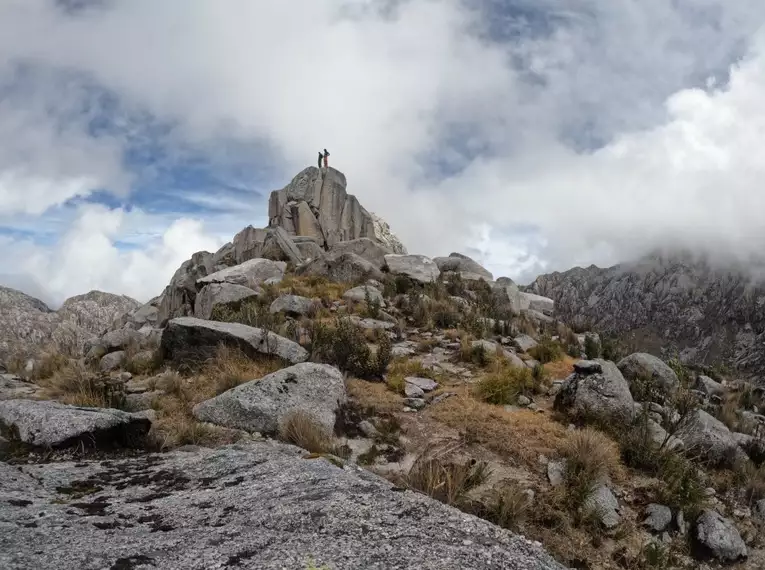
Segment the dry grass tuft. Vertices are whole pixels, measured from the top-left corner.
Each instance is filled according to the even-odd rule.
[[[548,416],[527,410],[508,412],[501,408],[474,400],[464,388],[455,396],[447,399],[428,409],[426,413],[439,422],[459,431],[466,443],[478,443],[508,459],[523,463],[533,468],[538,465],[538,457],[541,453],[550,457],[567,437],[566,429],[558,423],[551,420]]]
[[[302,448],[312,453],[320,454],[327,453],[332,453],[334,449],[332,435],[317,421],[309,414],[303,411],[295,411],[288,415],[280,427],[280,436],[282,440]]]
[[[67,363],[54,372],[52,376],[38,381],[44,388],[49,397],[67,404],[85,407],[116,408],[121,408],[124,403],[124,395],[117,384],[111,384],[108,379],[100,378],[85,366],[81,361],[73,360],[68,360]]]
[[[386,414],[392,414],[400,411],[402,406],[402,399],[399,395],[392,392],[385,384],[350,378],[346,383],[349,396],[363,407],[371,410],[375,413]]]
[[[525,521],[531,502],[530,495],[516,483],[511,481],[504,484],[493,492],[490,501],[486,507],[486,518],[501,527],[516,531],[519,530],[519,525]]]
[[[532,395],[534,383],[530,369],[514,367],[503,363],[503,361],[497,360],[493,370],[481,378],[474,387],[474,394],[480,400],[492,404],[501,405],[514,404],[520,395]]]
[[[420,361],[411,359],[399,358],[392,362],[385,377],[386,384],[391,391],[403,395],[405,387],[405,378],[414,376],[435,379],[435,375],[433,371],[424,367]]]
[[[206,380],[214,395],[218,395],[241,384],[264,376],[280,369],[282,365],[275,359],[252,359],[239,350],[222,344],[217,350],[215,357],[206,363],[201,374]]]
[[[579,360],[568,355],[564,355],[562,359],[544,364],[543,367],[546,373],[551,380],[564,379],[574,372],[573,364]]]
[[[455,449],[445,448],[434,452],[421,455],[416,459],[409,472],[404,478],[404,483],[408,488],[416,490],[444,503],[451,505],[461,504],[469,491],[485,482],[490,474],[486,463],[478,462],[473,459],[461,459],[455,456]]]
[[[342,299],[342,295],[350,288],[350,284],[330,281],[328,278],[320,276],[302,276],[286,275],[281,282],[276,285],[277,292],[298,295],[310,298],[319,298],[325,303]]]

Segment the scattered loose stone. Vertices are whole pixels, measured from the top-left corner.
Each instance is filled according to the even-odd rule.
[[[725,562],[734,562],[747,557],[748,553],[747,548],[737,528],[727,519],[714,510],[704,510],[697,520],[694,537],[703,552]]]
[[[646,508],[646,518],[643,522],[643,525],[655,532],[662,532],[669,526],[672,520],[672,513],[670,508],[666,506],[658,504],[649,504]]]
[[[429,378],[415,377],[405,377],[405,383],[413,385],[419,388],[425,392],[429,392],[434,390],[438,387],[438,383],[433,380]]]

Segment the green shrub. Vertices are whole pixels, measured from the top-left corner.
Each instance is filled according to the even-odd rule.
[[[392,343],[386,332],[380,331],[376,332],[378,347],[376,354],[368,345],[365,335],[353,322],[346,318],[338,318],[332,326],[319,323],[313,323],[311,337],[311,352],[312,358],[326,363],[335,365],[340,369],[361,378],[378,379],[382,378],[391,359]]]
[[[508,366],[503,366],[483,377],[474,387],[474,393],[477,398],[485,402],[498,405],[514,404],[520,395],[532,393],[534,383],[531,371],[527,368],[520,368]]]
[[[590,335],[585,335],[584,349],[587,359],[591,360],[595,359],[600,358],[601,354],[601,348],[599,343],[594,336]]]
[[[365,312],[365,316],[369,318],[375,319],[379,319],[381,311],[381,303],[378,298],[372,299],[369,288],[365,288],[365,304],[366,308]]]
[[[443,329],[448,329],[457,327],[460,323],[460,314],[452,304],[446,301],[438,301],[430,310],[433,323],[436,327]]]
[[[241,303],[238,307],[234,308],[228,306],[220,305],[215,306],[212,311],[211,320],[215,321],[240,323],[245,325],[263,329],[269,331],[275,331],[284,323],[285,319],[284,315],[280,313],[271,314],[269,310],[269,304],[264,304],[264,299],[261,297],[254,300],[248,300]]]
[[[560,445],[558,450],[562,457],[566,459],[566,465],[564,481],[567,493],[566,499],[571,509],[576,510],[583,506],[597,484],[602,481],[608,476],[612,476],[620,471],[620,467],[618,448],[604,433],[588,427],[574,432]]]
[[[543,364],[559,360],[563,357],[563,348],[559,343],[550,339],[542,339],[537,345],[528,351],[529,355]]]

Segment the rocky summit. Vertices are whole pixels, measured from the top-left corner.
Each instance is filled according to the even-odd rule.
[[[333,169],[308,168],[270,196],[268,227],[245,227],[217,252],[198,251],[178,267],[164,290],[145,304],[99,291],[68,300],[57,312],[20,292],[0,288],[0,553],[0,569],[293,569],[303,570],[418,569],[640,570],[659,569],[765,568],[765,389],[759,381],[760,290],[740,276],[676,257],[600,270],[594,267],[540,277],[525,288],[458,251],[434,258],[406,251],[386,223],[367,211],[346,189],[345,175]]]

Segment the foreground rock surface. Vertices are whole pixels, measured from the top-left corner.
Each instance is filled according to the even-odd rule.
[[[0,533],[0,567],[6,570],[86,570],[128,568],[155,568],[196,570],[235,568],[267,570],[308,568],[310,562],[337,570],[430,569],[563,570],[544,550],[496,526],[415,493],[394,491],[390,483],[354,467],[340,468],[322,458],[308,459],[301,449],[267,442],[117,460],[106,462],[59,463],[18,468],[0,463],[0,523],[8,531]],[[55,490],[76,487],[76,480],[91,485],[92,493],[77,499]]]
[[[713,510],[705,510],[697,520],[694,538],[705,553],[725,562],[733,562],[747,557],[748,550],[737,529],[732,523]]]
[[[110,444],[130,445],[140,444],[150,428],[150,421],[145,418],[114,409],[87,408],[72,406],[50,401],[16,400],[0,401],[0,429],[11,438],[30,445],[49,448],[81,444],[87,445]]]
[[[212,357],[220,343],[239,348],[247,355],[254,356],[260,354],[277,356],[290,363],[304,362],[308,357],[307,351],[298,344],[271,332],[237,323],[229,323],[210,321],[189,317],[180,317],[170,321],[162,334],[160,349],[164,359],[181,364],[200,362]]]
[[[302,363],[278,371],[229,390],[216,397],[198,404],[194,409],[194,414],[199,420],[237,429],[242,429],[252,432],[276,433],[283,421],[291,412],[300,411],[309,415],[323,425],[330,434],[334,428],[336,411],[345,400],[345,387],[342,373],[334,367],[322,364]]]

